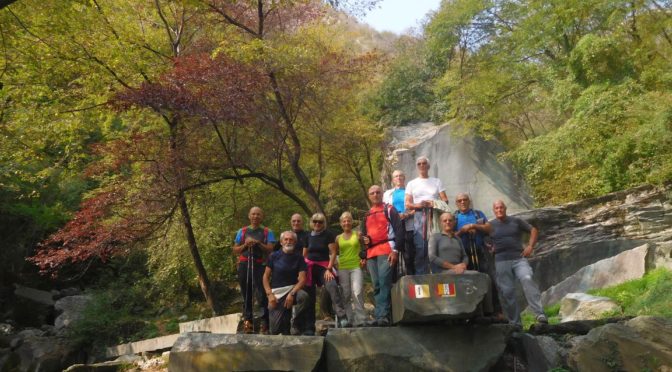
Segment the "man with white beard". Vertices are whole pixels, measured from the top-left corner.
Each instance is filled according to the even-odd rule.
[[[307,266],[301,253],[295,249],[297,241],[297,235],[292,231],[284,231],[279,238],[283,249],[274,252],[270,255],[263,277],[263,286],[268,297],[270,334],[275,335],[280,334],[289,335],[292,326],[300,330],[304,328],[303,317],[308,294],[302,289],[305,283]],[[295,311],[294,325],[291,324],[292,314],[292,306]]]

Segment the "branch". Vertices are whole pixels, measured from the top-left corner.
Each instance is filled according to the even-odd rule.
[[[237,27],[252,35],[257,38],[261,38],[261,35],[259,35],[253,30],[241,23],[236,20],[227,13],[209,2],[205,4],[217,13],[221,15],[228,23]]]
[[[171,44],[171,48],[173,51],[174,56],[178,56],[178,50],[177,52],[176,47],[175,40],[171,32],[172,31],[174,32],[170,26],[164,15],[158,0],[155,0],[155,4],[160,18],[164,25],[167,34]]]

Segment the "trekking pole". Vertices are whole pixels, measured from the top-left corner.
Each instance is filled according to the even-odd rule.
[[[425,269],[427,273],[431,273],[431,266],[429,265],[428,254],[428,243],[430,236],[431,232],[431,228],[432,208],[425,207],[423,210],[423,217],[424,221],[423,232],[423,252],[427,266]]]
[[[243,308],[244,316],[246,315],[249,309],[248,301],[250,293],[250,263],[249,250],[248,252],[248,257],[245,278],[244,298]],[[245,333],[245,328],[243,325],[243,333]]]
[[[256,286],[255,288],[254,263],[254,246],[251,250],[251,259],[249,260],[251,268],[251,282],[250,291],[251,295],[250,302],[252,309],[252,324],[253,334],[256,330],[255,325],[255,318],[254,305],[255,297],[254,299],[255,294]]]
[[[470,237],[470,242],[472,254],[472,260],[474,268],[478,272],[480,268],[479,265],[478,256],[474,237]]]

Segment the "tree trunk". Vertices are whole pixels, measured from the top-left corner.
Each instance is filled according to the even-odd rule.
[[[170,144],[171,158],[173,163],[172,166],[175,173],[175,178],[177,197],[177,202],[180,208],[181,214],[189,249],[197,272],[199,285],[204,295],[206,301],[215,315],[220,315],[223,311],[214,299],[211,292],[210,282],[199,252],[193,229],[186,199],[184,180],[184,174],[182,166],[181,157],[179,153],[177,136],[178,137],[177,121],[164,116],[164,119],[168,125],[170,130]]]
[[[180,208],[183,222],[190,252],[195,265],[198,276],[199,285],[205,297],[206,301],[215,315],[222,315],[222,310],[218,303],[213,297],[208,276],[202,261],[195,238],[184,191],[180,190],[178,193],[178,201]]]

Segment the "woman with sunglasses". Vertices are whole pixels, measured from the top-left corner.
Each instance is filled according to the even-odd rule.
[[[334,233],[326,228],[326,217],[321,213],[315,213],[311,219],[311,224],[312,230],[308,240],[308,246],[303,248],[303,254],[308,268],[307,272],[306,291],[309,296],[308,306],[306,310],[306,329],[303,334],[315,334],[315,318],[316,286],[324,286],[331,298],[334,310],[339,320],[341,326],[345,326],[349,325],[337,281],[337,274],[335,267],[337,252],[337,247]]]

